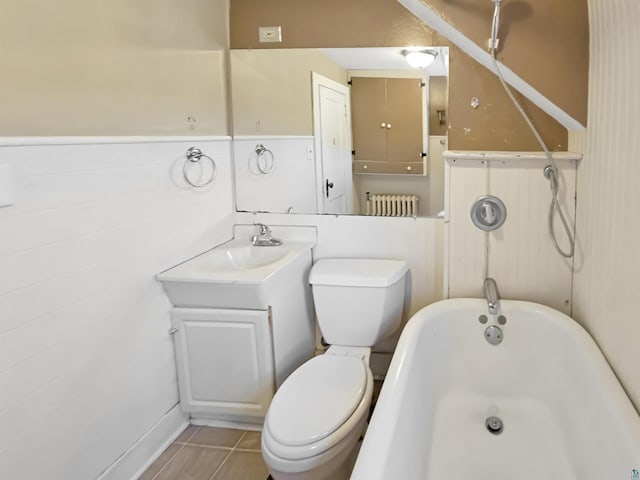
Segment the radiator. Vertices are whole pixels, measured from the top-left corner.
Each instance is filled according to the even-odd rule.
[[[366,215],[379,216],[389,216],[412,217],[416,217],[418,212],[418,203],[419,197],[416,195],[392,194],[371,194],[367,192],[366,211]]]

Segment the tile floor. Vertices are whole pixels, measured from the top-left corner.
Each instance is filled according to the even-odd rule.
[[[138,480],[266,480],[270,475],[260,453],[260,432],[208,427],[200,427],[191,425],[187,428],[161,455],[142,475]]]
[[[261,432],[209,427],[202,427],[190,425],[176,439],[142,475],[138,480],[265,480],[270,479],[268,469],[262,458],[260,450]],[[371,408],[372,413],[383,382],[376,379],[374,385],[373,400]]]

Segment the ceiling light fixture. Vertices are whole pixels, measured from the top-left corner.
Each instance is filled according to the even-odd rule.
[[[437,55],[437,52],[432,50],[402,50],[402,55],[404,55],[406,59],[410,66],[414,68],[418,68],[422,69],[428,67],[435,59]]]

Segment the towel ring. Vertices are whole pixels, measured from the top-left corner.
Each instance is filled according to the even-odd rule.
[[[261,144],[258,144],[255,149],[256,157],[256,165],[258,169],[261,174],[269,174],[272,170],[274,166],[275,160],[274,155],[271,150],[268,149]],[[262,164],[261,158],[264,162],[264,168]],[[268,153],[268,157],[266,156]]]
[[[199,148],[194,146],[189,148],[186,153],[187,160],[185,162],[183,169],[183,175],[186,182],[195,187],[204,187],[210,184],[214,178],[216,170],[216,163],[210,156],[203,154]],[[188,175],[189,167],[195,163],[198,163],[203,157],[210,161],[212,170],[210,177],[206,181],[198,183],[191,180]]]

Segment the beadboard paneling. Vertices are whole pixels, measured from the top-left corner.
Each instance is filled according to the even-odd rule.
[[[9,164],[16,205],[0,209],[0,477],[18,479],[84,480],[98,477],[158,422],[178,402],[173,347],[170,335],[169,302],[154,274],[225,241],[232,236],[233,213],[230,139],[123,143],[117,141],[76,145],[13,145],[0,147],[0,164]],[[195,144],[217,161],[218,168],[213,185],[200,189],[187,186],[181,175],[186,149]],[[141,465],[132,465],[132,476]]]
[[[567,313],[571,312],[572,262],[561,257],[555,250],[549,237],[548,226],[548,214],[551,197],[549,185],[542,172],[547,162],[541,153],[530,154],[499,152],[445,152],[448,159],[447,192],[447,269],[446,278],[449,297],[482,297],[483,278],[492,277],[496,280],[502,298],[539,302]],[[507,218],[503,226],[492,232],[483,232],[474,226],[470,217],[470,210],[475,200],[484,195],[494,195],[501,199],[507,207]],[[560,201],[572,228],[574,223],[575,185],[576,155],[554,154],[563,158],[556,160],[561,173]],[[564,231],[556,217],[556,230],[560,245],[566,248]]]
[[[561,257],[556,251],[550,238],[548,220],[551,197],[549,182],[543,175],[544,161],[528,160],[512,162],[490,161],[489,176],[490,192],[502,200],[508,208],[507,220],[501,228],[489,234],[489,255],[488,276],[495,278],[498,283],[501,295],[505,298],[533,301],[550,306],[567,314],[571,313],[572,260]],[[559,167],[561,172],[560,203],[569,223],[572,233],[575,220],[575,186],[576,170],[574,165]],[[555,214],[554,227],[558,243],[565,251],[569,250],[566,233],[559,219]]]
[[[576,268],[574,280],[574,316],[593,335],[635,404],[640,410],[640,322],[638,318],[638,280],[640,276],[640,257],[638,250],[640,231],[640,216],[637,211],[640,200],[638,181],[640,177],[640,136],[637,131],[640,120],[640,91],[637,86],[640,75],[640,58],[637,53],[637,47],[640,43],[640,4],[633,0],[589,0],[591,40],[589,109],[588,128],[585,138],[573,140],[581,143],[584,150],[584,158],[578,173],[578,198],[577,229],[578,241],[581,246],[580,257],[576,259]]]
[[[447,251],[447,256],[445,260],[445,276],[446,280],[445,289],[449,298],[472,297],[479,297],[483,281],[486,276],[488,239],[486,233],[476,228],[470,220],[470,209],[473,202],[479,197],[487,194],[488,171],[486,162],[458,160],[447,161],[447,166],[445,202],[445,239]]]

